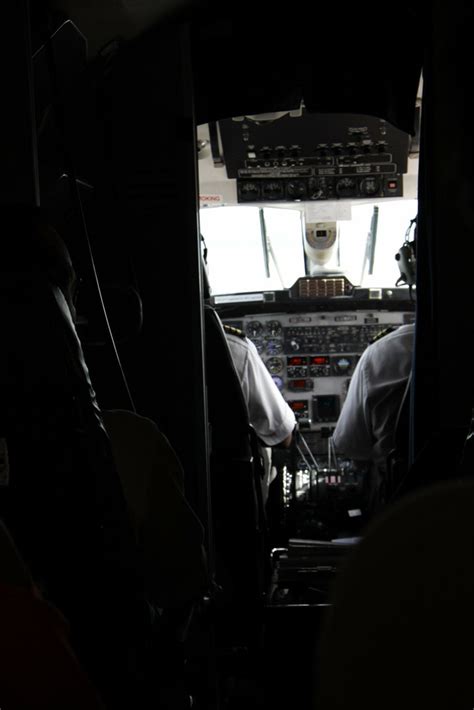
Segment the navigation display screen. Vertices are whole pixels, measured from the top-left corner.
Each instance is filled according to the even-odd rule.
[[[313,418],[317,421],[321,422],[336,421],[340,412],[339,396],[335,395],[321,395],[313,398]]]

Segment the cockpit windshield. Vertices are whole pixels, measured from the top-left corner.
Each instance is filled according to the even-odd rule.
[[[417,213],[417,199],[392,199],[376,202],[351,203],[343,200],[332,207],[328,204],[309,205],[306,210],[301,204],[297,207],[237,206],[205,207],[200,210],[201,232],[206,243],[209,278],[213,295],[281,290],[290,288],[298,278],[311,273],[304,247],[305,231],[310,223],[336,223],[337,238],[329,260],[323,265],[326,273],[342,273],[354,286],[388,288],[394,287],[400,273],[394,257],[404,240],[407,227]]]

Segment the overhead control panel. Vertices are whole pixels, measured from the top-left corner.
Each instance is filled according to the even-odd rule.
[[[247,117],[218,121],[227,176],[237,179],[238,202],[242,203],[276,201],[307,201],[403,196],[403,175],[407,170],[409,136],[384,120],[373,117],[351,114],[310,114],[304,111],[300,116],[285,115],[272,121],[260,121]]]
[[[350,380],[360,356],[370,342],[384,331],[414,321],[414,313],[410,311],[400,312],[359,310],[355,311],[343,311],[246,315],[240,318],[227,319],[223,317],[223,322],[243,330],[253,342],[272,377],[285,399],[294,411],[301,429],[327,438],[332,433],[345,398]],[[316,450],[323,447],[313,441]]]

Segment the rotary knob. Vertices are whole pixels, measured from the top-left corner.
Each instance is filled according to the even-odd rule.
[[[292,181],[287,184],[287,192],[288,196],[294,199],[303,199],[306,195],[306,186],[304,182],[300,181]]]

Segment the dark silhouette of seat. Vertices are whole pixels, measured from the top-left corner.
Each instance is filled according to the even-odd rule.
[[[28,587],[31,583],[31,579],[25,564],[21,558],[8,532],[0,520],[0,584],[5,584],[23,588]]]
[[[410,436],[411,404],[413,384],[411,374],[406,385],[396,420],[393,449],[388,456],[384,483],[383,502],[389,504],[394,502],[424,486],[430,485],[439,481],[472,476],[472,438],[469,434],[470,422],[466,417],[465,426],[441,433],[435,430],[412,461],[410,454]],[[439,436],[443,437],[444,447],[439,447]]]
[[[409,376],[399,408],[396,420],[394,436],[394,445],[392,450],[387,457],[386,470],[384,474],[383,495],[383,502],[388,503],[392,502],[404,493],[410,490],[409,469],[409,441],[410,419],[411,375]]]
[[[255,625],[256,615],[260,614],[266,580],[268,551],[266,547],[266,528],[262,497],[261,478],[262,474],[256,434],[249,424],[248,413],[241,386],[232,358],[221,321],[213,309],[206,305],[205,312],[206,374],[207,382],[209,419],[211,428],[211,490],[217,565],[216,581],[222,588],[221,603],[230,610],[229,617],[233,619],[233,633],[245,635]]]
[[[62,292],[50,283],[33,257],[32,241],[33,229],[31,214],[27,211],[12,210],[2,221],[9,238],[4,245],[0,284],[0,315],[2,323],[2,346],[0,354],[0,437],[7,445],[8,469],[0,487],[0,512],[42,594],[65,615],[71,626],[71,643],[81,662],[108,703],[133,702],[139,708],[144,685],[145,648],[151,634],[151,612],[143,593],[143,576],[125,501],[78,338]]]
[[[0,681],[2,704],[9,708],[52,708],[66,707],[76,710],[100,710],[104,707],[90,681],[79,664],[69,644],[67,623],[54,607],[44,601],[35,588],[28,571],[4,525],[0,521],[0,626],[2,631],[0,635]]]
[[[474,631],[474,608],[472,602],[474,590],[474,529],[472,524],[474,505],[474,483],[470,480],[459,480],[420,489],[389,508],[369,528],[339,574],[331,601],[333,606],[320,641],[314,672],[318,680],[314,707],[318,710],[332,710],[348,707],[391,710],[402,708],[450,708],[456,710],[472,706],[474,691],[471,648]]]

